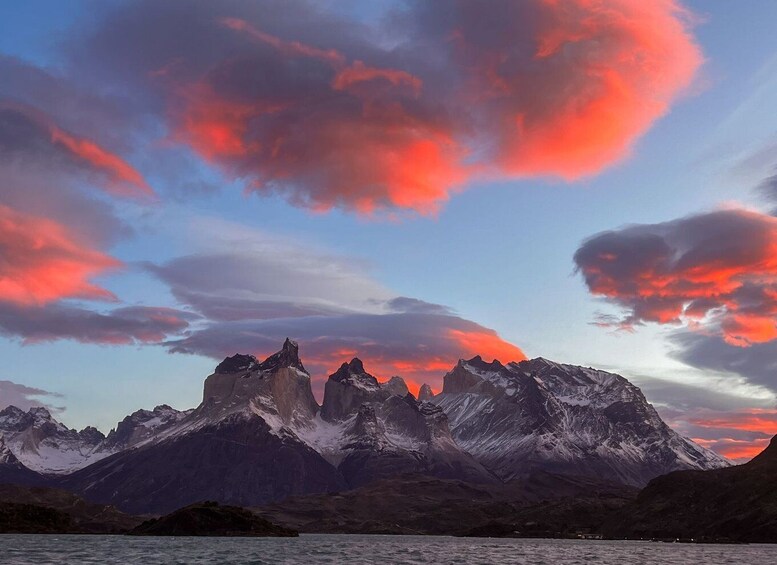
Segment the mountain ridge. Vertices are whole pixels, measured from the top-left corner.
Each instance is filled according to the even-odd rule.
[[[312,395],[311,378],[300,359],[298,345],[288,338],[279,351],[261,362],[252,355],[238,354],[224,359],[205,380],[201,405],[182,412],[164,405],[130,414],[91,449],[100,457],[81,466],[46,478],[87,498],[134,512],[166,512],[206,497],[223,503],[256,506],[294,495],[334,492],[397,476],[419,474],[474,483],[497,483],[540,470],[594,476],[640,487],[656,475],[677,469],[715,468],[728,462],[676,434],[664,423],[636,386],[614,373],[556,363],[540,358],[504,365],[498,361],[486,362],[479,356],[461,361],[445,376],[443,390],[436,395],[426,386],[423,401],[410,394],[401,376],[382,382],[367,372],[361,359],[353,358],[328,377],[321,407]],[[618,449],[608,451],[590,446],[604,446],[612,434],[620,434]]]

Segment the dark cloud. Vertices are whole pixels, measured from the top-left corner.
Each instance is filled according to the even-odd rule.
[[[399,374],[416,386],[426,382],[439,389],[442,375],[449,370],[458,359],[479,354],[487,358],[499,358],[505,362],[525,358],[520,349],[502,340],[494,331],[459,317],[439,314],[397,313],[393,314],[353,314],[213,323],[182,339],[168,341],[167,346],[174,352],[200,354],[219,359],[237,352],[267,355],[277,350],[284,337],[288,336],[299,341],[306,366],[314,375],[317,389],[322,386],[326,376],[332,372],[345,360],[358,356],[367,364],[370,371],[383,378]]]
[[[40,307],[26,307],[9,304],[0,303],[0,334],[13,338],[19,338],[26,344],[31,344],[66,339],[87,343],[93,343],[111,345],[121,345],[145,343],[158,343],[187,329],[190,321],[196,318],[192,314],[169,308],[136,306],[121,307],[102,313],[76,306],[58,303]]]
[[[696,326],[703,324],[706,331],[722,336],[728,344],[743,348],[777,339],[777,262],[774,251],[777,247],[777,221],[774,217],[743,209],[727,209],[658,224],[630,226],[596,235],[585,241],[574,255],[574,260],[591,293],[624,309],[624,315],[619,323],[625,327],[647,322]]]
[[[61,406],[53,406],[50,402],[58,402],[64,397],[61,394],[12,382],[7,380],[0,380],[0,410],[8,406],[14,406],[22,410],[26,411],[33,407],[45,407],[53,412],[62,412],[65,408]]]
[[[407,297],[398,297],[387,301],[385,304],[390,311],[401,313],[427,314],[448,315],[452,314],[451,309],[442,305],[426,302],[418,299]]]
[[[173,352],[206,355],[217,359],[239,352],[266,355],[275,351],[286,336],[300,341],[307,366],[312,370],[318,384],[344,361],[358,354],[380,376],[399,374],[420,385],[422,380],[430,380],[434,385],[459,357],[478,354],[510,360],[524,358],[519,349],[503,340],[493,331],[454,315],[446,307],[412,298],[395,296],[371,279],[360,262],[309,250],[293,244],[274,242],[252,231],[238,236],[239,246],[232,252],[215,252],[182,257],[161,265],[147,265],[148,269],[170,286],[174,295],[182,305],[203,315],[207,320],[184,337],[170,340],[165,344]]]
[[[749,382],[763,386],[777,393],[777,341],[754,344],[746,348],[739,347],[729,344],[718,336],[689,331],[679,331],[670,335],[670,341],[676,348],[670,355],[683,362],[699,369],[738,375]]]

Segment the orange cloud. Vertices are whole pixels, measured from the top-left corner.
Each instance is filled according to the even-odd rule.
[[[777,218],[745,209],[729,209],[689,217],[661,224],[634,226],[597,235],[584,242],[575,255],[575,261],[590,291],[626,309],[626,316],[620,323],[626,326],[647,322],[683,324],[694,330],[719,334],[730,345],[744,347],[777,339]]]
[[[450,329],[445,332],[445,346],[444,351],[428,349],[419,350],[411,357],[403,358],[401,352],[381,351],[375,350],[367,345],[360,353],[355,350],[336,350],[324,356],[320,355],[311,360],[311,367],[325,366],[329,374],[335,371],[343,361],[357,356],[362,360],[369,371],[382,381],[396,375],[404,377],[410,391],[417,395],[419,387],[425,383],[431,384],[436,393],[441,389],[438,384],[444,374],[451,370],[459,359],[473,357],[477,355],[490,359],[499,359],[505,362],[527,359],[521,349],[502,339],[492,330],[462,330]]]
[[[722,438],[714,440],[699,438],[692,438],[693,441],[706,448],[712,449],[727,458],[740,463],[746,462],[759,454],[768,446],[770,439],[766,438],[750,440],[741,440],[730,438]]]
[[[777,435],[777,410],[759,409],[752,409],[747,412],[741,413],[725,414],[715,417],[694,419],[692,422],[697,425],[708,428],[725,428],[739,430],[760,432],[771,435]]]
[[[483,3],[452,0],[442,24],[431,25],[420,7],[408,10],[408,17],[418,19],[396,48],[389,51],[368,38],[339,33],[333,20],[309,28],[298,26],[299,40],[283,38],[260,29],[255,22],[239,17],[220,18],[219,25],[248,39],[243,45],[230,36],[204,67],[184,75],[199,78],[169,87],[173,135],[234,177],[246,180],[248,190],[283,195],[294,204],[321,211],[340,206],[367,215],[387,209],[407,209],[429,215],[473,178],[486,175],[499,177],[556,176],[571,180],[600,171],[625,156],[632,145],[690,84],[703,58],[689,31],[686,12],[673,0],[639,2],[630,0],[493,2]],[[285,29],[268,16],[263,24],[269,29]]]
[[[19,305],[41,305],[69,297],[104,300],[116,299],[112,293],[89,282],[90,278],[120,266],[119,262],[110,256],[88,248],[64,226],[48,219],[23,214],[0,204],[0,302],[7,302]]]
[[[494,97],[504,105],[505,137],[498,161],[511,173],[535,175],[550,174],[572,179],[597,172],[627,155],[632,141],[644,133],[656,119],[664,115],[677,95],[688,87],[702,61],[702,55],[687,28],[687,15],[677,2],[668,0],[646,2],[619,0],[605,2],[545,0],[539,3],[540,22],[535,31],[534,66],[523,69],[511,69],[498,57],[486,58],[495,65],[485,69],[490,77],[497,77],[503,93]]]

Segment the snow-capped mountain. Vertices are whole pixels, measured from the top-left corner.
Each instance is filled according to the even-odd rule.
[[[11,405],[0,411],[0,438],[23,466],[40,473],[66,473],[100,459],[111,453],[100,453],[97,449],[106,437],[94,427],[87,427],[80,431],[68,428],[53,418],[50,412],[45,407],[31,407],[27,413]]]
[[[312,395],[311,378],[300,359],[297,344],[287,339],[280,351],[262,361],[249,354],[227,357],[204,382],[203,401],[195,410],[179,411],[165,405],[127,415],[106,438],[91,427],[76,433],[55,421],[45,409],[38,408],[26,413],[11,406],[0,413],[0,482],[22,475],[29,483],[36,473],[70,473],[47,480],[96,502],[114,505],[130,513],[165,512],[205,498],[250,507],[300,494],[332,492],[367,484],[377,479],[412,473],[482,483],[511,479],[539,470],[609,479],[632,485],[643,485],[655,476],[677,469],[712,469],[730,464],[724,459],[675,433],[664,423],[636,386],[617,374],[537,359],[515,363],[485,362],[479,357],[461,361],[445,376],[443,391],[435,396],[429,386],[422,386],[417,401],[399,376],[380,383],[356,357],[328,377],[321,407]]]
[[[453,438],[465,450],[503,479],[508,480],[530,471],[539,469],[612,479],[629,485],[642,486],[655,477],[675,470],[720,468],[730,464],[727,460],[679,435],[666,425],[638,388],[619,375],[589,368],[555,363],[541,358],[502,365],[499,361],[485,362],[479,357],[462,361],[444,377],[443,391],[432,399],[449,417]]]
[[[474,482],[492,482],[496,478],[452,440],[445,412],[433,404],[417,401],[409,392],[403,379],[395,376],[385,383],[381,383],[366,371],[361,360],[355,358],[349,363],[345,363],[327,380],[321,413],[313,433],[304,433],[300,435],[337,467],[350,487],[359,486],[380,478],[409,473],[420,473],[443,478],[454,478]]]
[[[160,405],[151,410],[139,410],[126,417],[112,430],[96,449],[98,453],[106,452],[110,454],[133,447],[160,434],[168,428],[176,424],[192,412],[192,410],[179,411],[167,405]]]

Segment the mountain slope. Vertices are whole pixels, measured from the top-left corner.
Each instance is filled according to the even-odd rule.
[[[497,361],[488,364],[479,357],[463,360],[445,376],[443,391],[432,399],[449,417],[453,437],[460,446],[503,479],[507,480],[538,469],[554,472],[601,477],[641,487],[656,476],[678,469],[708,469],[728,466],[726,460],[680,436],[665,424],[638,388],[619,375],[582,367],[554,363],[541,358],[503,365]]]
[[[610,535],[636,537],[729,539],[741,542],[765,542],[774,543],[777,539],[777,435],[763,452],[748,463],[728,468],[706,471],[679,471],[656,478],[642,490],[634,503],[628,506],[610,522],[607,531]]]
[[[109,454],[99,452],[98,447],[105,438],[96,428],[88,427],[80,431],[69,429],[55,419],[47,409],[42,407],[32,407],[27,413],[14,406],[8,406],[0,412],[0,437],[20,462],[30,469],[42,473],[66,473],[95,461]]]
[[[323,436],[329,438],[326,446],[317,442],[314,436],[310,444],[318,447],[338,469],[351,487],[363,485],[378,479],[404,474],[419,473],[442,478],[458,479],[473,482],[493,482],[497,479],[452,440],[447,418],[441,408],[429,403],[416,401],[401,378],[395,377],[382,384],[365,370],[363,364],[357,357],[345,364],[327,380],[319,425],[321,430],[330,430]]]
[[[317,409],[310,387],[309,377],[298,358],[296,344],[287,340],[282,350],[261,363],[246,355],[226,359],[205,382],[203,401],[198,408],[152,437],[127,450],[107,458],[62,479],[61,486],[81,493],[90,500],[113,504],[125,511],[136,513],[163,513],[205,499],[243,506],[255,505],[301,493],[327,492],[344,488],[345,484],[337,470],[294,433],[293,428],[309,424]]]
[[[47,482],[46,478],[24,466],[5,443],[3,438],[0,436],[0,484],[6,483],[20,485],[42,485]]]

